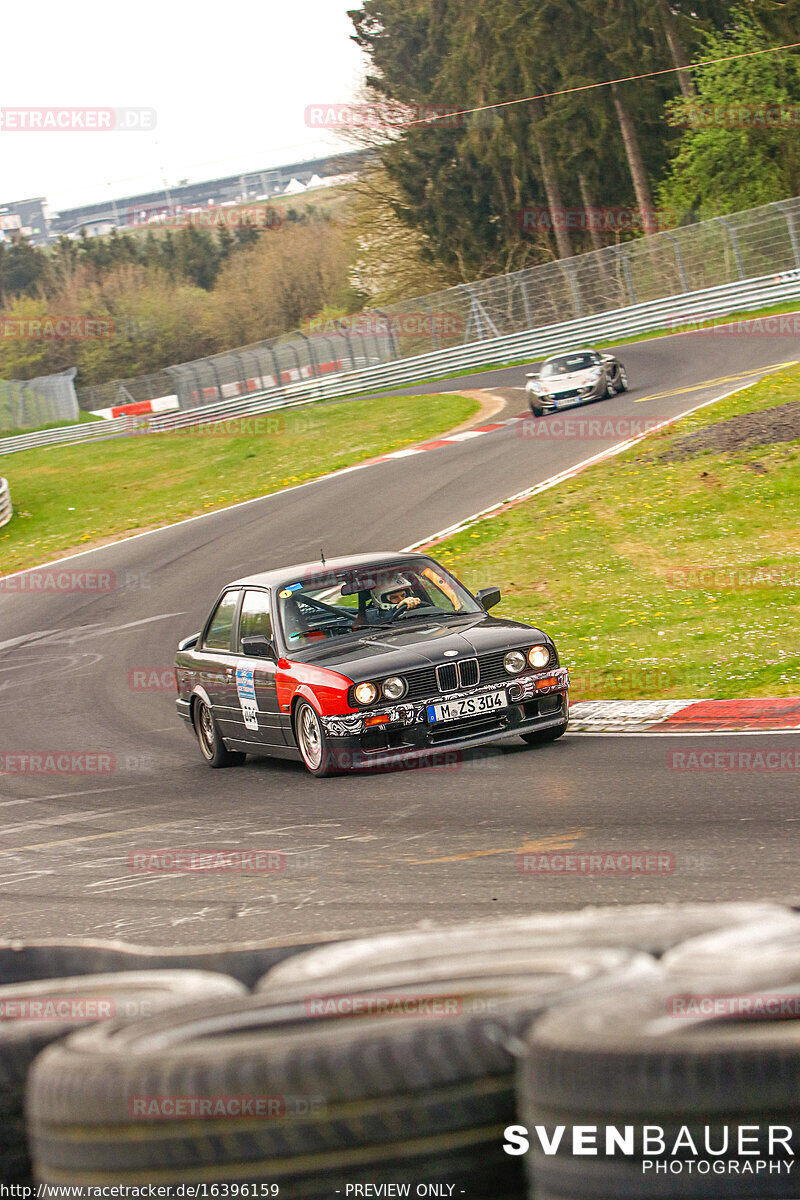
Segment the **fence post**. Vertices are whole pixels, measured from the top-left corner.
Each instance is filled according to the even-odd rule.
[[[723,217],[717,217],[712,219],[722,224],[728,231],[733,249],[739,273],[739,280],[745,279],[745,271],[737,234],[730,222]]]
[[[318,377],[321,373],[319,370],[317,359],[310,337],[303,332],[298,330],[297,333],[306,342],[308,350],[308,354],[312,371],[312,377]]]
[[[786,220],[796,266],[800,269],[800,245],[798,238],[795,222],[794,215],[783,203],[776,203],[775,206],[782,214]]]
[[[684,293],[688,293],[689,289],[688,277],[686,271],[681,247],[676,235],[667,231],[663,231],[666,238],[674,245],[675,257]]]
[[[5,526],[10,521],[13,514],[13,509],[8,482],[5,478],[0,477],[0,527]]]
[[[399,356],[394,331],[392,327],[391,318],[387,315],[385,311],[375,309],[374,311],[387,322],[387,334],[393,360],[397,360]]]

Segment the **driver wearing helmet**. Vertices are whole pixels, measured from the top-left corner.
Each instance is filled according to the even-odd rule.
[[[391,613],[401,609],[406,611],[419,607],[421,603],[420,598],[414,594],[412,585],[406,577],[398,573],[370,591],[368,604],[355,620],[353,628],[356,629],[365,624],[379,624]]]

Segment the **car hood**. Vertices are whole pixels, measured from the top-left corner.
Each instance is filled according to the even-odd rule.
[[[519,622],[477,614],[470,620],[461,620],[455,623],[445,621],[417,622],[407,628],[401,626],[366,630],[360,638],[310,647],[300,651],[290,651],[287,657],[291,660],[317,665],[336,671],[358,682],[378,676],[405,672],[505,649],[530,646],[542,642],[552,643],[542,631]]]
[[[572,390],[578,387],[587,386],[594,381],[590,378],[597,367],[555,377],[551,379],[537,381],[539,387],[545,388],[552,393],[557,393],[563,391]]]

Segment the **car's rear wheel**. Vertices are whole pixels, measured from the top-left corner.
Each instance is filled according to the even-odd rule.
[[[304,765],[311,774],[320,777],[332,774],[334,770],[332,758],[320,717],[312,705],[306,701],[301,701],[296,708],[294,718],[295,737]]]
[[[246,759],[246,753],[230,751],[225,746],[210,706],[206,701],[199,699],[195,701],[194,724],[203,757],[211,768],[220,768],[241,765]]]
[[[567,729],[567,721],[563,724],[540,731],[522,734],[522,738],[529,746],[533,746],[545,744],[553,742],[563,736]]]

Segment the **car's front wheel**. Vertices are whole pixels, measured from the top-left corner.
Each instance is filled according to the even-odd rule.
[[[301,701],[295,710],[294,723],[295,736],[305,768],[312,774],[319,777],[332,774],[335,768],[324,730],[319,715],[311,704],[306,701]]]
[[[567,729],[567,721],[562,724],[540,731],[522,734],[522,738],[529,746],[533,746],[545,744],[553,742],[563,736]]]
[[[246,753],[230,751],[225,746],[210,706],[206,701],[199,699],[195,702],[194,723],[201,751],[206,762],[212,768],[220,768],[241,765],[246,759]]]
[[[619,393],[623,393],[628,390],[629,384],[627,373],[624,367],[620,363],[616,387]]]
[[[539,418],[544,415],[544,410],[539,406],[530,403],[530,408],[532,413],[534,417]]]

